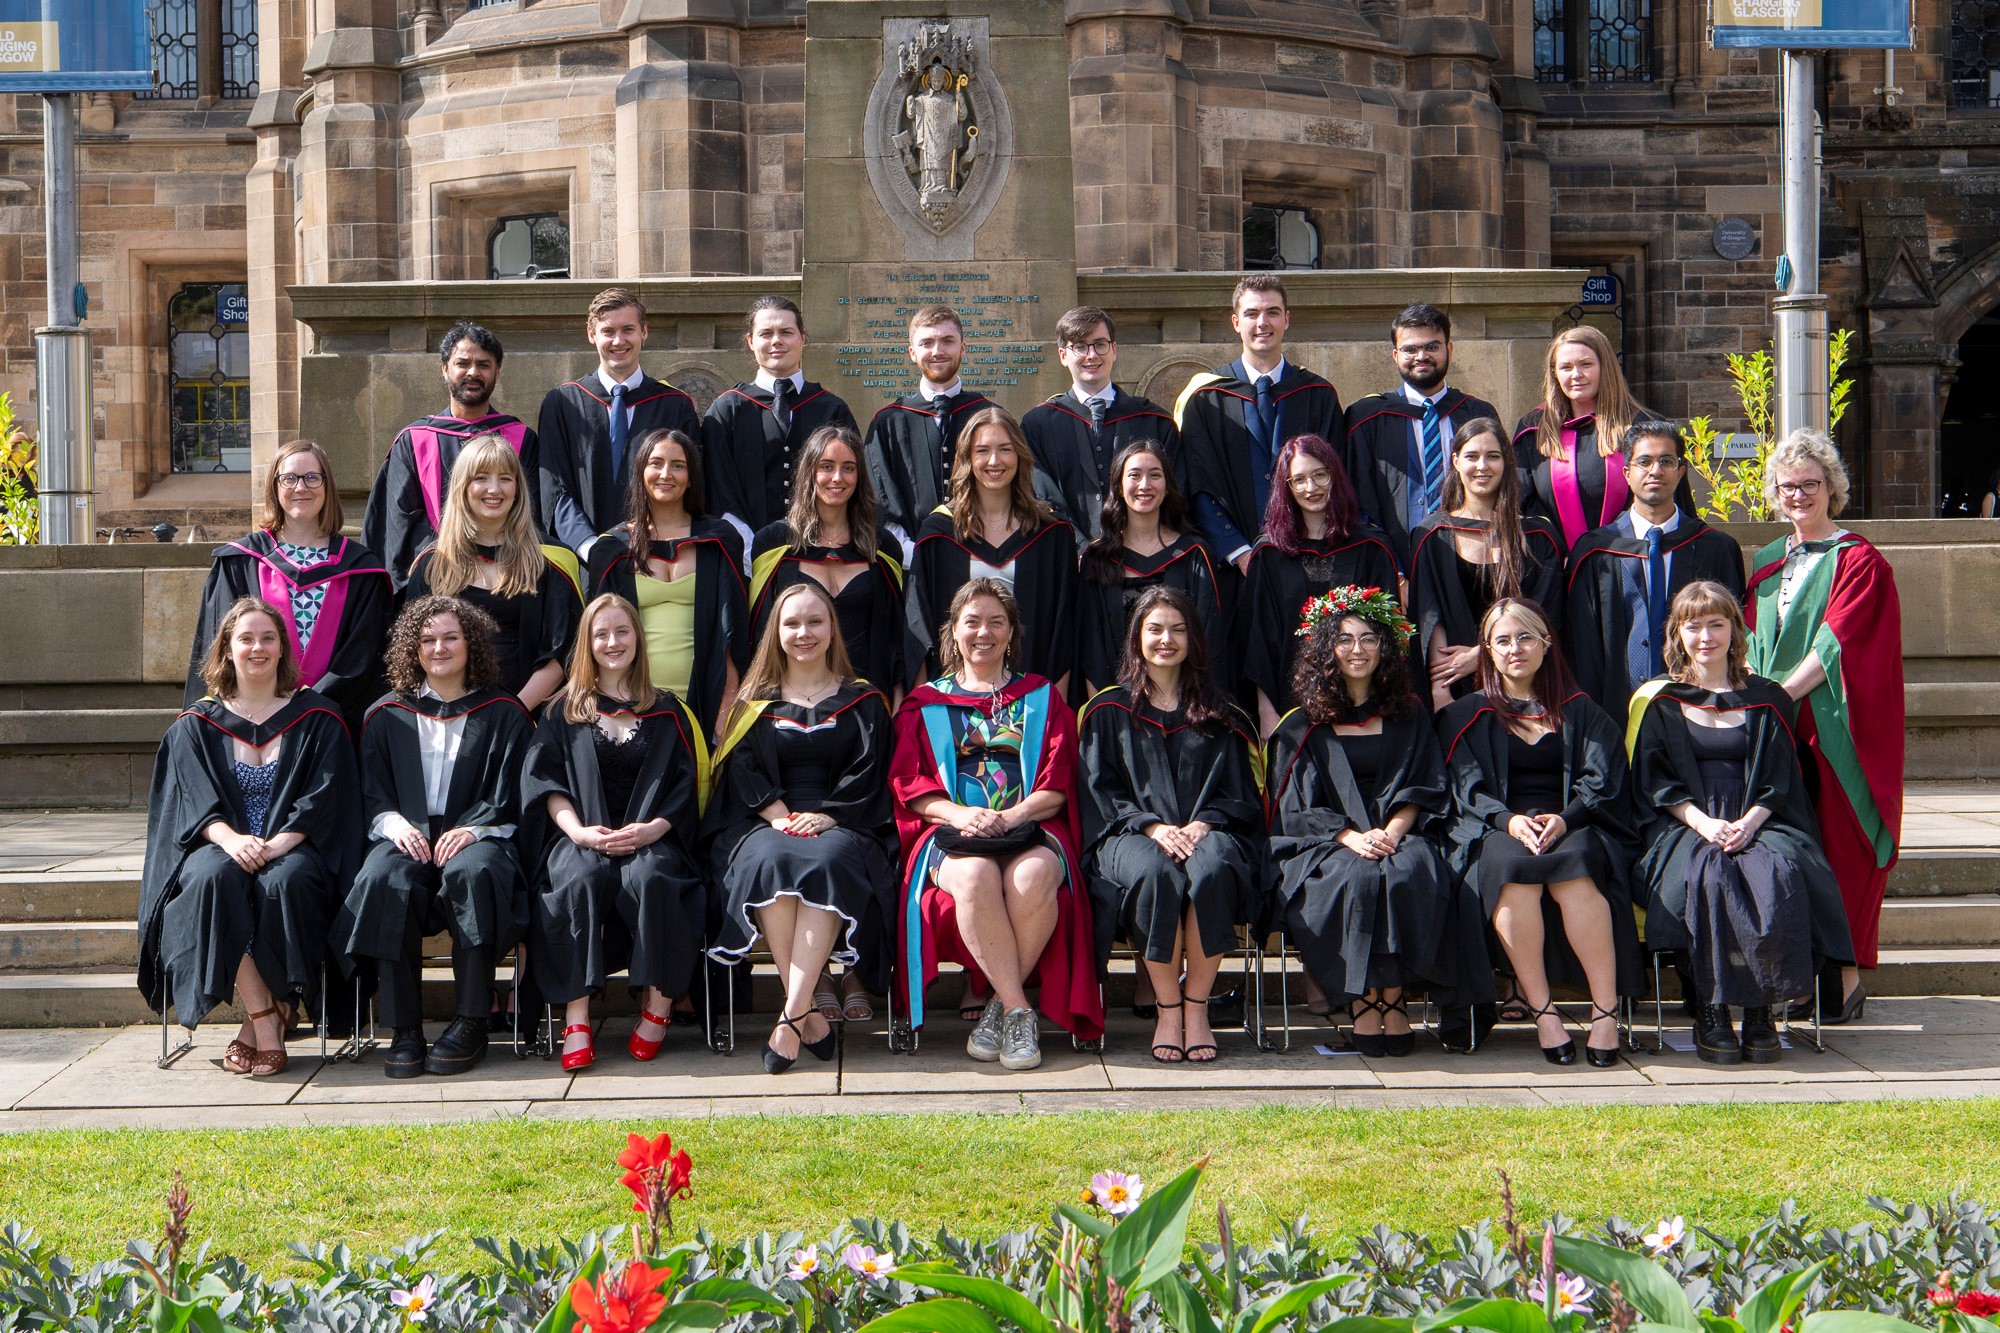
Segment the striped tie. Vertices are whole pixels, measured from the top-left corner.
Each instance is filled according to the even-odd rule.
[[[1425,513],[1435,512],[1440,507],[1444,467],[1441,433],[1441,420],[1435,399],[1425,403],[1421,426]]]

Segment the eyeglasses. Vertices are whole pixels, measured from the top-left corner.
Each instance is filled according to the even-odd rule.
[[[1506,652],[1517,646],[1527,648],[1547,642],[1545,637],[1532,632],[1523,632],[1519,635],[1497,634],[1488,641],[1489,647],[1502,652]]]
[[[1287,480],[1288,487],[1295,492],[1330,485],[1330,472],[1326,469],[1320,468],[1306,474],[1290,476]]]
[[[1819,479],[1798,482],[1778,483],[1775,488],[1778,494],[1787,498],[1815,497],[1825,483]]]
[[[1383,641],[1379,635],[1371,633],[1365,633],[1360,635],[1344,634],[1337,635],[1333,641],[1336,649],[1344,650],[1357,648],[1366,649],[1378,649]]]
[[[1107,340],[1099,340],[1086,343],[1067,342],[1063,344],[1064,348],[1073,352],[1086,353],[1096,356],[1102,356],[1108,354],[1115,346],[1114,342]]]
[[[1683,465],[1683,459],[1673,455],[1633,457],[1626,466],[1632,470],[1640,472],[1650,472],[1654,471],[1669,472],[1677,470]]]
[[[1435,355],[1442,351],[1445,345],[1442,341],[1435,340],[1420,344],[1409,344],[1397,346],[1394,350],[1399,357],[1414,357],[1420,355]]]
[[[316,490],[321,488],[325,481],[325,474],[317,472],[302,472],[277,475],[277,485],[282,489],[295,489]]]

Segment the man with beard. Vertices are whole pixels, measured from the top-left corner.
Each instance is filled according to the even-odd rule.
[[[1057,323],[1058,357],[1073,377],[1072,388],[1031,409],[1020,421],[1035,458],[1038,489],[1045,476],[1052,484],[1052,500],[1061,516],[1090,538],[1098,535],[1101,502],[1118,480],[1107,475],[1111,460],[1129,444],[1147,442],[1160,446],[1162,458],[1180,481],[1180,435],[1169,413],[1138,394],[1119,389],[1111,380],[1117,354],[1115,326],[1109,314],[1094,306],[1080,306],[1065,313]]]
[[[362,522],[363,543],[383,560],[398,593],[407,581],[414,558],[436,534],[446,483],[463,444],[472,438],[490,434],[504,437],[520,457],[525,471],[532,477],[537,466],[537,434],[516,417],[490,409],[504,358],[502,343],[489,329],[463,321],[450,328],[440,343],[441,372],[449,393],[448,411],[417,420],[397,435],[374,481]]]
[[[1706,579],[1723,585],[1741,602],[1746,588],[1744,557],[1738,542],[1680,508],[1675,497],[1685,472],[1684,445],[1675,425],[1652,420],[1629,428],[1623,442],[1625,480],[1633,500],[1615,521],[1585,534],[1571,552],[1564,626],[1569,663],[1580,688],[1616,718],[1623,718],[1636,686],[1663,673],[1664,629],[1673,597],[1690,583]]]
[[[909,320],[909,357],[921,374],[919,391],[883,406],[872,419],[865,440],[866,461],[880,508],[880,521],[902,544],[906,561],[912,551],[915,532],[929,514],[949,499],[948,480],[960,425],[991,400],[962,386],[959,373],[965,350],[961,317],[949,306],[933,305],[920,308]]]
[[[1450,320],[1445,311],[1420,301],[1407,306],[1392,322],[1391,342],[1401,383],[1397,388],[1357,400],[1346,409],[1346,461],[1364,517],[1386,534],[1402,569],[1410,571],[1412,534],[1425,517],[1439,508],[1445,478],[1452,467],[1452,438],[1457,425],[1482,417],[1499,418],[1493,405],[1447,386],[1452,350]]]

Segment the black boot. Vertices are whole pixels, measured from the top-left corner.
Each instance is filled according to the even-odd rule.
[[[386,1077],[398,1079],[416,1077],[424,1071],[427,1052],[422,1026],[396,1028],[386,1056],[384,1071]]]
[[[1782,1045],[1772,1020],[1772,1010],[1768,1007],[1745,1008],[1741,1028],[1741,1044],[1744,1056],[1751,1063],[1773,1063],[1781,1059]]]
[[[488,1042],[487,1017],[483,1014],[477,1017],[455,1017],[434,1045],[424,1063],[425,1071],[434,1075],[447,1076],[466,1073],[478,1064],[486,1054]]]
[[[1744,1052],[1731,1023],[1727,1006],[1703,1003],[1698,1003],[1694,1031],[1697,1056],[1704,1062],[1721,1065],[1733,1065],[1743,1062]]]

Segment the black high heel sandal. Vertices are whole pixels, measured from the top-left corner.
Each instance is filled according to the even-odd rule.
[[[1619,1044],[1607,1049],[1590,1046],[1586,1038],[1585,1054],[1590,1065],[1599,1068],[1611,1068],[1617,1064],[1622,1051],[1622,1037]],[[1592,1002],[1591,1007],[1592,1011],[1590,1021],[1593,1025],[1599,1018],[1610,1019],[1614,1024],[1614,1031],[1618,1029],[1620,1016],[1616,1009],[1604,1009]]]
[[[1211,1063],[1219,1059],[1219,1048],[1211,1042],[1183,1046],[1183,1056],[1186,1063]],[[1210,997],[1199,998],[1188,996],[1183,991],[1182,1004],[1190,1007],[1198,1005],[1206,1009],[1209,1003]],[[1206,1058],[1197,1059],[1197,1053],[1205,1053]]]
[[[1555,1047],[1539,1047],[1548,1063],[1565,1067],[1572,1064],[1576,1061],[1576,1044],[1572,1038]],[[1555,1008],[1552,1001],[1538,1008],[1529,1005],[1531,1020],[1538,1021],[1541,1016],[1555,1016],[1561,1022],[1562,1016]]]
[[[1354,1029],[1350,1034],[1352,1048],[1365,1057],[1380,1058],[1388,1055],[1388,1045],[1384,1031],[1365,1035]],[[1360,1012],[1373,1012],[1381,1016],[1386,1024],[1386,1016],[1393,1007],[1379,999],[1371,1000],[1364,995],[1351,1000],[1348,1005],[1350,1022],[1357,1023]]]
[[[1186,1058],[1185,1047],[1156,1041],[1151,1048],[1151,1056],[1155,1062],[1168,1065],[1184,1063]],[[1177,1001],[1170,1004],[1162,1002],[1156,999],[1151,1007],[1161,1010],[1180,1010],[1184,1008],[1184,1001]]]
[[[795,1018],[780,1014],[778,1023],[792,1029],[799,1040],[802,1049],[822,1061],[830,1060],[835,1052],[836,1035],[831,1029],[817,1042],[807,1042],[799,1025],[799,1021],[817,1011],[809,1011]],[[781,1074],[789,1070],[796,1062],[797,1057],[784,1057],[767,1043],[763,1055],[764,1070],[769,1074]]]
[[[1383,1008],[1384,1029],[1382,1034],[1386,1055],[1392,1058],[1406,1058],[1414,1053],[1416,1038],[1415,1029],[1399,1034],[1388,1033],[1386,1029],[1386,1020],[1389,1012],[1401,1013],[1408,1024],[1409,1018],[1406,998],[1399,997],[1395,1002],[1386,1002]]]

